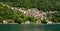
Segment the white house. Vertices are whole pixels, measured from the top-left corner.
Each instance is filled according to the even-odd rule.
[[[3,24],[7,24],[8,22],[7,21],[3,21]]]
[[[25,24],[30,24],[30,21],[25,21]]]
[[[53,24],[53,22],[51,21],[47,21],[47,24]]]

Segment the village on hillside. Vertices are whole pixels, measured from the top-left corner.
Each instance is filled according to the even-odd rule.
[[[48,11],[39,10],[37,8],[28,8],[27,10],[26,8],[22,7],[19,8],[18,7],[14,7],[9,5],[9,4],[5,4],[6,3],[0,2],[0,6],[4,13],[5,7],[7,11],[11,10],[11,12],[13,11],[14,13],[11,13],[11,14],[14,14],[12,17],[15,16],[14,19],[10,20],[9,19],[5,19],[5,17],[3,17],[4,19],[3,20],[1,19],[2,20],[0,24],[56,24],[59,23],[60,21],[59,21],[59,16],[60,16],[59,11],[57,11],[57,9],[56,10],[54,9],[53,11],[51,10],[51,11],[48,10]],[[7,13],[7,15],[4,16],[7,16],[9,12]],[[28,18],[24,18],[24,17],[28,17]],[[11,15],[6,18],[10,17]],[[24,19],[27,19],[27,20],[24,20]],[[16,21],[14,21],[16,19]],[[22,20],[21,22],[20,20]],[[16,15],[15,12],[16,12]],[[21,18],[21,17],[23,17]],[[57,17],[55,18],[55,17]],[[28,18],[30,18],[28,19]],[[4,10],[3,9],[4,9]],[[1,13],[2,14],[2,13]],[[3,14],[4,15],[4,14]],[[21,16],[20,16],[21,15]],[[1,16],[2,17],[2,16]],[[20,17],[19,17],[20,16]],[[24,16],[24,17],[23,16]],[[16,18],[15,18],[16,17]],[[17,17],[18,17],[18,18]],[[10,18],[11,19],[11,18]],[[33,20],[33,21],[32,21]],[[17,22],[16,22],[17,21]]]
[[[48,20],[46,16],[46,14],[50,13],[48,14],[53,13],[57,13],[57,11],[51,11],[47,12],[49,11],[45,12],[40,10],[40,12],[38,9],[34,8],[26,10],[23,10],[26,8],[16,8],[12,7],[11,9],[20,11],[20,12],[24,13],[24,14],[29,16],[33,16],[38,19],[37,21],[36,19],[35,24],[42,24],[40,20],[41,18],[41,20],[45,19],[46,20],[46,24],[53,24],[54,22]],[[14,23],[14,21],[11,21],[11,23],[7,23],[11,20],[5,20],[7,21],[3,20],[3,24],[17,24],[19,23]],[[29,21],[26,21],[23,23],[20,24],[30,24],[32,23],[28,20]]]

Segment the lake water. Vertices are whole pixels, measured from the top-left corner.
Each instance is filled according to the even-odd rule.
[[[0,24],[0,31],[60,31],[60,24],[47,24],[49,25],[45,24],[41,24],[43,25],[39,24]]]

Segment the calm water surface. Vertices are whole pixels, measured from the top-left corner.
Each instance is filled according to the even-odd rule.
[[[60,31],[60,24],[47,24],[49,25],[45,24],[44,25],[38,24],[40,25],[34,24],[0,24],[0,31]]]

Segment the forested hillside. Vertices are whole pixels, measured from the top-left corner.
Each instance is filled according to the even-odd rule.
[[[29,8],[36,8],[40,10],[47,11],[52,10],[52,11],[56,10],[59,11],[60,9],[60,0],[0,0],[0,2],[2,2],[11,6],[15,7],[19,7],[20,9],[20,7]]]

